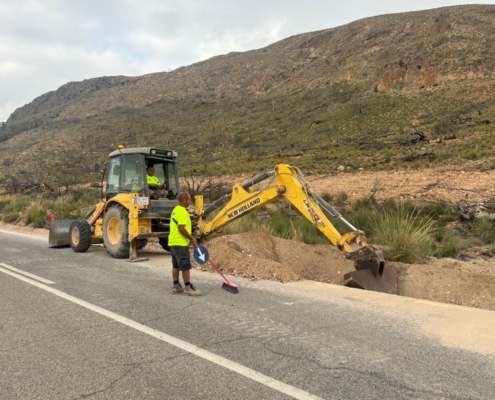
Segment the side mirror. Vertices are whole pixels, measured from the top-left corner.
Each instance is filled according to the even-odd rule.
[[[96,173],[100,171],[100,168],[99,163],[95,163],[94,166],[94,172]]]
[[[95,188],[101,188],[104,186],[100,183],[91,183],[90,187]]]

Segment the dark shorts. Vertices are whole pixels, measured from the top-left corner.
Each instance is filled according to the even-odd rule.
[[[188,246],[170,246],[170,250],[172,255],[172,262],[173,268],[178,268],[182,271],[186,271],[191,269],[192,267],[190,259],[190,255]]]

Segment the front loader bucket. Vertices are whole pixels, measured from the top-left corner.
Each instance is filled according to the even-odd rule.
[[[70,246],[70,237],[69,233],[70,227],[73,221],[74,220],[55,220],[51,222],[49,233],[49,248],[58,247]]]
[[[397,273],[395,268],[391,266],[385,266],[385,261],[382,252],[374,246],[366,246],[355,251],[346,254],[346,258],[354,261],[355,265],[356,271],[351,272],[344,275],[344,286],[357,288],[391,294],[397,294]]]

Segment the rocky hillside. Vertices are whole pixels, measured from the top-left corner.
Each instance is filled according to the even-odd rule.
[[[495,144],[491,123],[495,116],[495,5],[477,5],[451,7],[368,18],[335,28],[293,36],[261,49],[240,53],[231,53],[175,70],[136,77],[104,77],[69,83],[55,91],[44,94],[13,113],[0,131],[0,163],[7,167],[13,151],[24,153],[31,162],[51,151],[55,156],[69,147],[85,159],[105,156],[119,141],[129,145],[151,145],[176,148],[181,152],[184,169],[209,167],[219,173],[250,171],[266,168],[276,162],[289,162],[315,172],[331,172],[343,165],[351,169],[399,168],[415,162],[425,166],[430,164],[489,158]],[[455,140],[453,145],[441,146],[445,139]]]

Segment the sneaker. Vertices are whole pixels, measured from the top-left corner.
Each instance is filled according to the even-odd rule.
[[[186,288],[185,293],[189,295],[190,296],[199,296],[201,295],[201,291],[196,289],[192,283],[189,285],[189,289],[186,285]]]
[[[179,287],[174,287],[172,290],[172,294],[177,294],[182,293],[184,292],[184,288],[181,286]]]

